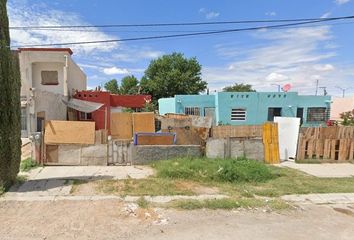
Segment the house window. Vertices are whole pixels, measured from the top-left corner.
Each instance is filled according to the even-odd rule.
[[[274,117],[281,116],[282,108],[268,108],[268,121],[274,121]]]
[[[59,84],[58,79],[58,71],[41,71],[41,84],[44,85],[57,85]]]
[[[80,112],[80,120],[92,120],[92,113],[90,113]]]
[[[246,109],[236,108],[238,109],[232,109],[231,112],[231,120],[234,121],[245,121],[246,119]]]
[[[326,108],[322,107],[312,107],[307,109],[307,122],[321,122],[326,121]]]
[[[200,116],[200,108],[198,107],[185,107],[184,113],[187,115],[195,115]]]

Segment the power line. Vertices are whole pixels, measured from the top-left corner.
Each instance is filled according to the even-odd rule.
[[[20,46],[12,46],[16,48],[27,47],[59,46],[70,45],[95,44],[100,43],[126,42],[131,41],[145,40],[160,39],[164,39],[182,37],[209,35],[234,32],[249,31],[264,29],[274,29],[293,26],[298,26],[315,23],[332,21],[339,20],[338,18],[332,18],[330,19],[323,19],[310,21],[293,23],[273,25],[253,27],[243,28],[229,29],[213,31],[201,32],[188,33],[180,34],[165,35],[155,36],[139,37],[119,39],[103,40],[91,41],[73,42],[61,43],[39,44],[31,44]],[[339,18],[342,19],[353,19],[354,16],[350,16],[346,17]]]
[[[177,32],[186,33],[194,33],[199,31],[204,32],[215,31],[224,30],[228,30],[226,29],[203,29],[199,30],[106,30],[102,32],[106,33],[173,33]],[[12,29],[10,30],[23,31],[47,31],[66,32],[101,32],[103,31],[99,29],[65,29],[41,28],[38,28],[34,29]],[[352,22],[339,22],[341,23],[331,22],[325,24],[331,26],[336,25],[341,25],[354,24],[353,20]],[[323,26],[320,21],[312,24],[308,24],[307,26],[302,26],[305,27],[312,27]],[[297,28],[295,27],[292,26],[288,27],[280,27],[277,29],[282,29]]]
[[[353,18],[353,16],[346,16],[342,17],[322,18],[309,18],[289,19],[267,20],[253,20],[231,21],[221,21],[199,22],[193,22],[171,23],[158,23],[136,24],[119,24],[97,25],[67,25],[62,26],[58,25],[46,26],[14,26],[8,28],[10,29],[24,29],[53,28],[57,29],[66,28],[103,28],[126,27],[153,27],[176,26],[187,26],[210,25],[222,25],[229,24],[264,23],[270,23],[293,22],[297,22],[320,21],[329,21]]]

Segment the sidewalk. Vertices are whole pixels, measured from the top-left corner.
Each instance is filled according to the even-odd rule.
[[[353,204],[354,202],[354,193],[327,193],[325,194],[313,194],[293,195],[286,195],[281,197],[283,200],[288,201],[305,204],[303,203],[314,204]]]
[[[317,177],[326,178],[337,178],[350,177],[354,177],[354,164],[346,163],[334,163],[312,164],[298,164],[294,162],[288,161],[280,163],[276,166],[283,167],[287,167],[302,171],[306,173]]]
[[[69,196],[72,188],[73,180],[84,180],[91,181],[105,179],[124,179],[133,178],[138,179],[145,178],[153,174],[153,170],[151,168],[143,166],[136,167],[132,166],[54,166],[37,168],[25,173],[19,174],[26,176],[27,180],[21,185],[12,186],[6,194],[1,198],[2,200],[43,199],[53,200],[61,196]]]

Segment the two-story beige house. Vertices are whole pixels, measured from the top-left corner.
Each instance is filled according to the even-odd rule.
[[[43,120],[67,120],[67,106],[63,103],[62,99],[66,100],[77,91],[86,90],[86,76],[79,66],[75,63],[71,57],[73,53],[70,48],[20,48],[18,50],[21,78],[21,123],[22,137],[27,137],[34,132],[41,131],[43,126]]]

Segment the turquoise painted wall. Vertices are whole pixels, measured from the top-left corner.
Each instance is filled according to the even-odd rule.
[[[176,111],[175,98],[162,98],[158,100],[159,110],[159,114],[162,115],[166,114],[167,113],[176,113]]]
[[[214,108],[215,106],[215,95],[177,95],[175,96],[176,102],[176,113],[184,113],[185,106],[186,107],[199,107],[200,109],[200,115],[204,117],[204,109],[210,107]]]
[[[242,125],[255,125],[265,123],[268,119],[268,108],[282,108],[281,115],[285,117],[296,117],[297,112],[297,108],[304,108],[303,119],[303,126],[313,126],[324,125],[324,122],[307,122],[307,109],[310,107],[324,107],[328,108],[330,104],[331,98],[330,96],[300,96],[295,92],[284,93],[272,92],[220,92],[215,95],[176,95],[175,98],[165,99],[160,99],[159,102],[160,113],[161,115],[172,111],[169,110],[175,108],[175,113],[184,113],[184,107],[199,107],[201,110],[201,115],[204,116],[204,108],[211,107],[215,107],[215,112],[216,122],[219,124]],[[234,108],[246,108],[246,121],[231,121],[231,110]]]

